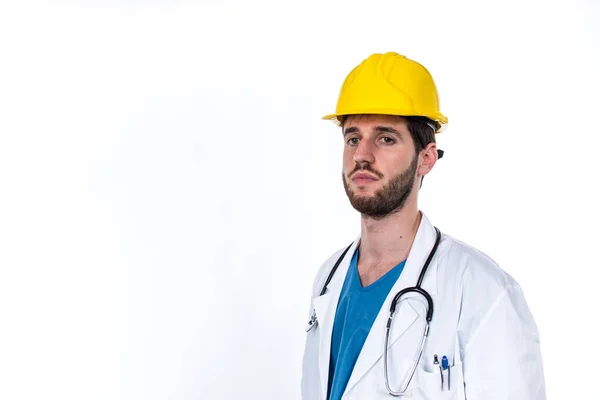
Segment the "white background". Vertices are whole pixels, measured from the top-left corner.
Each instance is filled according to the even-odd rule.
[[[373,52],[397,51],[423,63],[434,76],[450,126],[437,139],[447,154],[424,183],[419,206],[439,228],[489,254],[520,283],[540,329],[549,399],[600,399],[598,379],[598,212],[600,53],[598,1],[296,1],[147,1],[27,2],[3,0],[0,9],[0,399],[299,399],[300,369],[311,284],[317,268],[331,253],[350,242],[359,232],[359,217],[347,202],[341,183],[341,137],[337,127],[319,118],[334,110],[338,90],[348,71]]]

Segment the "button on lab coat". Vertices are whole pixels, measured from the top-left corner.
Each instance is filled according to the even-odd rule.
[[[538,330],[518,284],[492,260],[484,254],[455,239],[443,234],[437,251],[427,271],[422,286],[432,297],[434,305],[433,318],[422,356],[407,391],[413,400],[426,399],[513,400],[545,400],[545,389]],[[374,322],[355,365],[342,399],[392,399],[386,389],[384,378],[383,354],[386,324],[392,299],[403,288],[414,286],[436,238],[436,231],[424,214],[401,276],[392,288]],[[316,311],[317,325],[307,333],[303,361],[301,389],[303,400],[326,400],[327,392],[332,333],[338,300],[349,265],[357,244],[356,240],[343,259],[323,296],[319,296],[323,284],[343,249],[335,253],[319,270],[314,284],[310,312]],[[388,348],[390,385],[393,390],[399,391],[416,359],[425,324],[426,302],[419,294],[410,293],[398,305],[393,318]],[[450,367],[450,380],[444,372],[444,391],[441,390],[441,379],[439,367],[433,364],[434,354],[448,356]]]

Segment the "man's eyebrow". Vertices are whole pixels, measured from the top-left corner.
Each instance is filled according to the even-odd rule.
[[[359,132],[358,128],[356,127],[349,127],[344,130],[343,135],[346,136],[346,135]]]
[[[393,134],[400,137],[401,135],[401,133],[397,130],[391,127],[387,126],[376,126],[374,131],[389,133]]]
[[[403,136],[402,135],[399,131],[389,126],[376,126],[374,129],[376,132],[393,134],[399,137]],[[352,126],[345,129],[343,133],[344,136],[351,134],[358,133],[359,129],[356,127]]]

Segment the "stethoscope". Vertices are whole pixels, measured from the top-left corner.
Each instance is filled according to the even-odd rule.
[[[384,374],[386,387],[389,394],[396,397],[404,396],[417,368],[422,355],[426,339],[428,335],[433,313],[433,301],[428,292],[421,288],[422,283],[427,270],[437,250],[441,237],[441,231],[436,227],[436,241],[428,257],[421,270],[416,286],[403,289],[395,295],[391,303],[390,310],[390,314],[386,326],[384,353]],[[397,392],[391,389],[389,381],[388,370],[388,351],[389,337],[393,315],[396,309],[397,303],[404,295],[411,292],[421,294],[427,301],[426,323],[420,343],[418,356],[405,382],[402,386],[400,391]],[[335,263],[326,280],[319,295],[322,296],[327,292],[327,287],[335,273],[339,265],[352,245],[351,243],[344,251]],[[313,311],[305,331],[309,332],[317,323],[316,309]]]

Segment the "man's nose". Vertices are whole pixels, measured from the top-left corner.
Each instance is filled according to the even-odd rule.
[[[374,157],[372,144],[365,140],[361,140],[355,151],[353,159],[357,164],[361,164],[368,163],[374,163],[375,160]]]

